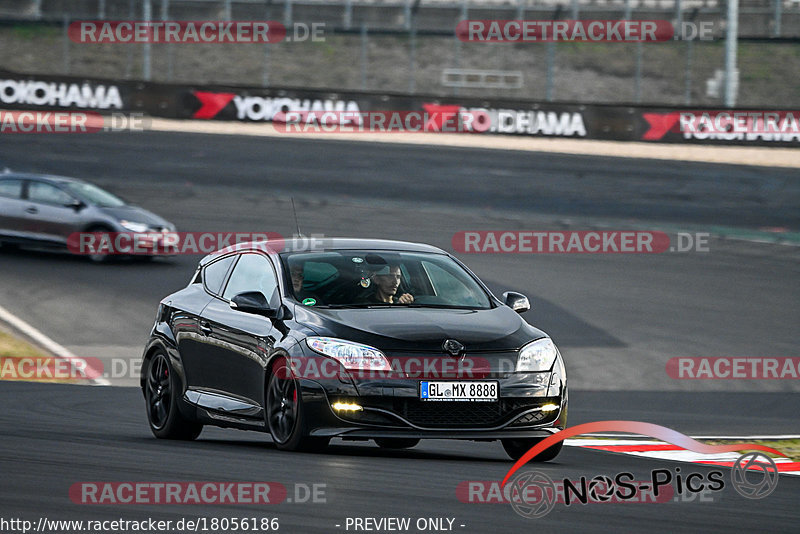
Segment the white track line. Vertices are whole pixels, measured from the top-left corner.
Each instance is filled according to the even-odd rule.
[[[683,449],[675,450],[658,450],[650,451],[644,450],[640,451],[630,450],[613,450],[614,446],[626,446],[671,445],[666,442],[649,439],[565,439],[564,444],[568,446],[584,447],[613,447],[607,449],[594,449],[613,453],[671,461],[694,463],[704,465],[713,465],[706,462],[735,462],[741,455],[736,452],[728,452],[704,454]],[[763,437],[743,437],[739,436],[725,438],[740,441],[756,439],[781,439],[780,435],[768,438]],[[795,463],[791,459],[783,457],[771,458],[776,464]],[[781,475],[800,476],[800,471],[781,471]],[[792,437],[782,437],[782,439],[796,439]]]
[[[73,369],[86,370],[89,375],[95,375],[99,377],[90,380],[93,385],[110,385],[109,381],[101,377],[102,373],[91,368],[86,361],[76,356],[64,347],[51,339],[34,327],[16,316],[1,306],[0,307],[0,320],[4,321],[20,331],[57,357],[69,361]]]
[[[748,436],[734,435],[715,435],[689,436],[693,439],[728,440],[750,440],[789,439],[800,439],[800,434],[791,434],[787,435],[752,435]],[[636,438],[649,440],[653,438],[643,437],[637,434],[617,433],[588,433],[582,435],[588,438],[599,438],[634,439],[633,443],[642,443],[638,440]],[[575,438],[582,440],[586,438]],[[661,441],[651,443],[662,443]]]

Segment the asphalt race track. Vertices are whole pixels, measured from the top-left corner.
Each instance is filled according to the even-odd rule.
[[[21,171],[46,172],[86,178],[172,220],[184,231],[237,231],[295,233],[289,198],[295,197],[302,233],[422,240],[452,251],[451,236],[461,230],[622,229],[660,227],[713,233],[718,226],[743,232],[768,226],[800,230],[800,178],[796,170],[395,145],[161,133],[90,136],[4,136],[0,145],[0,164]],[[410,451],[383,451],[373,445],[335,442],[326,454],[293,454],[276,451],[265,434],[207,429],[193,444],[156,441],[148,431],[141,393],[137,389],[2,382],[0,516],[30,519],[171,519],[204,517],[278,517],[281,532],[345,532],[346,517],[455,517],[454,530],[466,533],[544,531],[785,532],[797,530],[800,477],[781,476],[776,492],[762,500],[747,500],[728,487],[712,496],[713,502],[559,505],[545,518],[525,519],[506,504],[461,503],[455,492],[460,481],[501,480],[511,465],[498,443],[425,442]],[[656,423],[693,435],[751,436],[799,433],[800,382],[796,380],[674,380],[664,372],[667,359],[677,356],[797,356],[800,251],[794,247],[748,241],[711,239],[708,251],[643,255],[519,255],[459,254],[494,290],[518,290],[530,296],[533,307],[525,319],[549,332],[565,355],[570,383],[570,424],[620,418]],[[66,254],[0,250],[0,304],[74,352],[127,368],[138,358],[159,299],[187,283],[199,257],[185,256],[157,262],[121,261],[101,266]],[[193,481],[279,481],[293,493],[294,483],[326,484],[326,502],[267,506],[90,506],[70,502],[69,487],[83,481]],[[535,467],[557,481],[630,471],[643,481],[659,468],[707,474],[712,469],[567,447],[555,462]],[[135,375],[123,368],[111,381],[118,385],[135,385]]]

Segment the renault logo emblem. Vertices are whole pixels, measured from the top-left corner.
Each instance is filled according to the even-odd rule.
[[[465,350],[465,346],[457,340],[448,339],[444,341],[442,346],[444,351],[453,357],[458,357],[462,355]]]

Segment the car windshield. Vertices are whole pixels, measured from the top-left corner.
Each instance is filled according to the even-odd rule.
[[[92,184],[75,182],[70,182],[65,184],[70,191],[87,201],[99,207],[117,207],[124,206],[125,202],[114,195]]]
[[[363,308],[391,306],[472,309],[486,309],[492,306],[489,296],[470,274],[448,256],[441,254],[393,251],[345,250],[329,250],[324,252],[298,252],[280,254],[284,268],[289,274],[291,279],[290,290],[295,299],[307,306],[334,308]]]

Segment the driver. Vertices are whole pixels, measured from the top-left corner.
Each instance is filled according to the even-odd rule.
[[[295,299],[303,304],[312,306],[320,303],[319,297],[315,294],[304,289],[304,263],[295,263],[290,266],[290,275]]]
[[[408,304],[414,302],[414,297],[408,293],[404,293],[397,295],[402,275],[400,266],[395,264],[384,266],[373,274],[372,278],[375,285],[375,290],[368,298],[369,301],[397,304]]]

